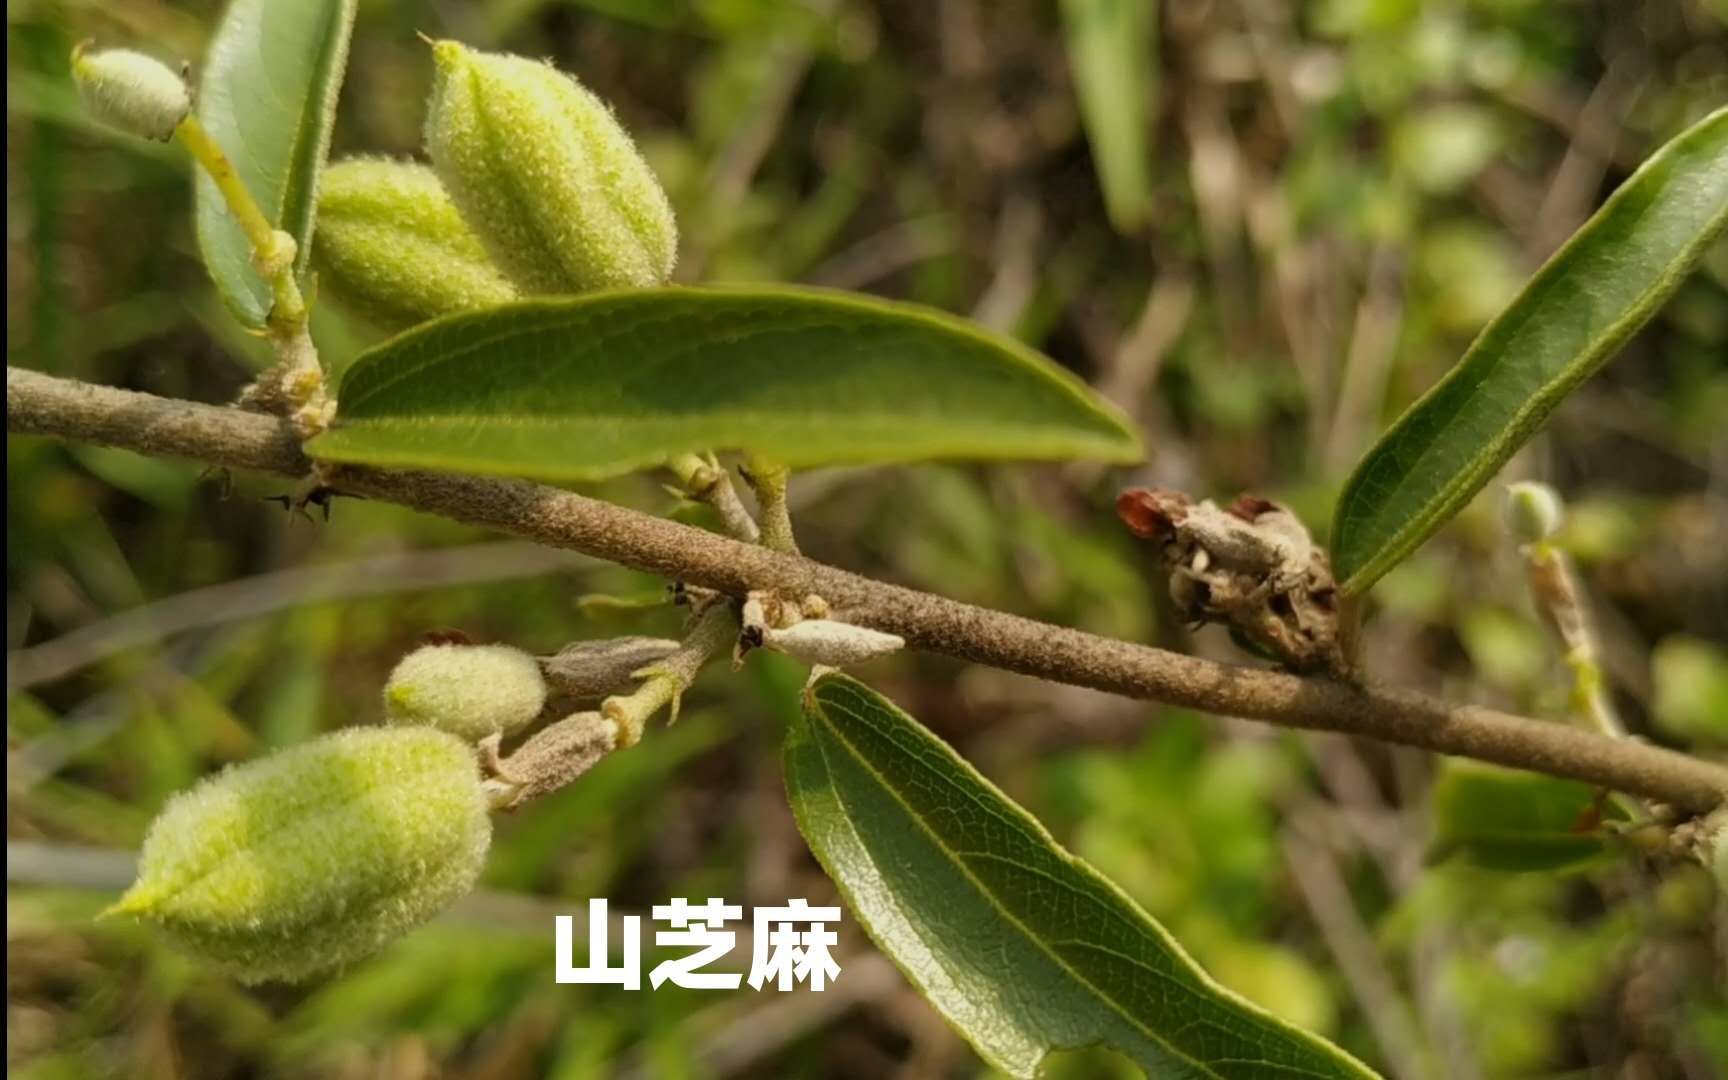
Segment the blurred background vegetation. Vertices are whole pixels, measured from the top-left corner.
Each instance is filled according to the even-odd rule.
[[[1111,497],[1128,482],[1284,498],[1318,526],[1350,463],[1646,153],[1728,97],[1728,4],[1720,0],[1147,0],[362,0],[335,151],[415,154],[431,66],[416,31],[555,60],[615,104],[666,182],[686,232],[681,279],[813,282],[920,300],[1019,335],[1093,381],[1143,426],[1152,455],[1144,469],[931,467],[809,474],[794,486],[804,548],[825,561],[1041,618],[1227,658],[1233,646],[1168,620],[1152,559],[1113,521]],[[759,656],[736,679],[710,673],[678,723],[556,796],[503,820],[482,895],[343,977],[307,987],[246,990],[197,968],[130,927],[89,922],[129,875],[129,854],[160,803],[210,770],[337,726],[377,721],[383,675],[422,632],[447,627],[549,653],[571,638],[677,629],[658,582],[565,553],[540,551],[391,507],[341,499],[328,523],[284,515],[280,483],[103,450],[8,439],[8,1067],[22,1077],[977,1076],[987,1071],[848,924],[841,982],[826,994],[643,992],[552,985],[550,915],[590,896],[636,911],[680,894],[758,904],[834,896],[796,834],[782,795],[776,745],[801,672]],[[1728,1058],[1728,910],[1706,875],[1619,859],[1570,875],[1507,875],[1426,858],[1430,756],[1181,712],[909,655],[863,673],[961,750],[1170,927],[1221,980],[1399,1077],[1719,1077]],[[9,363],[168,395],[227,401],[261,364],[261,348],[227,321],[193,251],[187,166],[177,150],[107,135],[80,116],[65,69],[80,38],[196,59],[217,13],[216,0],[8,0],[7,343]],[[1574,396],[1510,471],[1555,482],[1573,506],[1566,536],[1597,605],[1616,697],[1637,734],[1709,754],[1728,751],[1728,244],[1606,372]],[[1495,488],[1379,588],[1368,659],[1380,678],[1559,718],[1567,680],[1496,520]],[[316,336],[337,365],[377,336],[323,304]],[[602,493],[655,511],[685,513],[646,476]],[[1079,1059],[1059,1072],[1105,1076],[1108,1065]]]

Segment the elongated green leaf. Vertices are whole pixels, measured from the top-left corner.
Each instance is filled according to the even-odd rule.
[[[1092,1045],[1109,1046],[1158,1077],[1372,1077],[1368,1068],[1322,1039],[1280,1021],[1210,980],[1164,929],[1096,871],[1057,845],[1044,828],[919,723],[869,688],[845,675],[824,674],[806,690],[804,718],[790,729],[784,752],[788,792],[803,835],[875,942],[987,1061],[1016,1076],[1033,1076],[1048,1052]]]
[[[295,269],[303,275],[311,251],[318,176],[327,156],[337,97],[345,69],[356,0],[232,0],[212,39],[200,81],[197,115],[274,225],[292,236],[298,246]],[[254,328],[263,327],[271,305],[271,290],[252,268],[250,244],[207,175],[200,172],[197,184],[196,228],[203,259],[224,300],[241,323]]]
[[[794,466],[949,458],[1134,460],[1139,444],[1118,416],[1063,370],[1027,348],[935,311],[840,293],[772,287],[741,289],[648,288],[524,302],[444,318],[403,335],[358,358],[342,379],[336,425],[308,445],[313,456],[334,461],[528,476],[559,480],[596,478],[662,462],[677,452],[732,449],[760,452]]]
[[[1718,110],[1665,146],[1644,164],[1530,281],[1516,300],[1488,325],[1457,366],[1399,419],[1359,463],[1336,507],[1332,538],[1334,567],[1346,593],[1359,593],[1418,546],[1473,496],[1534,432],[1568,392],[1599,368],[1659,307],[1728,224],[1728,110]]]
[[[1118,231],[1131,231],[1143,224],[1151,198],[1149,88],[1157,73],[1154,0],[1063,0],[1061,7],[1069,57],[1083,119],[1109,218]]]
[[[1585,783],[1450,758],[1446,762],[1432,793],[1433,834],[1429,855],[1435,859],[1453,858],[1487,868],[1512,871],[1553,870],[1591,862],[1612,851],[1600,825],[1601,820],[1626,820],[1625,811]]]

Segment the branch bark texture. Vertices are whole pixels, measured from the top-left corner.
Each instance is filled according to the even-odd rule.
[[[395,503],[736,595],[755,590],[821,595],[849,621],[900,635],[913,647],[1064,683],[1286,726],[1356,735],[1580,780],[1702,812],[1728,801],[1728,767],[1666,749],[1474,706],[1452,705],[1414,691],[1377,686],[1353,687],[1335,681],[1216,662],[1048,624],[883,582],[559,489],[515,480],[345,466],[324,468],[322,478],[340,491]],[[303,476],[312,469],[287,422],[274,417],[90,385],[8,367],[8,430],[192,459],[213,465]]]

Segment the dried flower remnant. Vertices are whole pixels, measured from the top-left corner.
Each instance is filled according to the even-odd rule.
[[[668,639],[634,636],[572,642],[553,655],[540,658],[539,662],[551,689],[580,701],[597,702],[610,695],[629,691],[634,686],[638,672],[654,663],[665,659],[679,649],[679,642]]]
[[[1241,496],[1226,509],[1208,500],[1196,502],[1184,493],[1155,489],[1129,489],[1117,499],[1118,516],[1137,537],[1156,543],[1170,575],[1170,593],[1179,613],[1192,622],[1219,622],[1227,625],[1292,670],[1349,674],[1338,642],[1336,590],[1325,552],[1313,543],[1303,523],[1286,507],[1256,496]]]
[[[511,809],[560,789],[585,773],[607,755],[620,748],[620,728],[614,720],[598,712],[589,711],[575,714],[548,725],[528,738],[513,754],[503,758],[498,754],[496,742],[489,740],[482,750],[490,778],[487,783],[492,805],[502,809]]]

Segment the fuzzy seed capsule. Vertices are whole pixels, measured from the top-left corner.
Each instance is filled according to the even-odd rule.
[[[356,158],[337,163],[323,171],[319,193],[316,242],[313,249],[323,287],[383,329],[394,331],[458,311],[504,303],[517,297],[517,291],[493,264],[428,165],[377,158]]]
[[[191,111],[191,97],[183,79],[160,61],[132,50],[108,50],[91,53],[80,47],[73,51],[72,72],[82,103],[96,119],[125,133],[166,142]]]
[[[550,65],[513,56],[474,51],[450,40],[433,45],[436,75],[425,131],[427,151],[451,198],[504,273],[526,294],[576,293],[609,288],[655,286],[668,280],[676,255],[676,226],[671,207],[657,180],[607,105],[573,79]]]
[[[246,764],[232,767],[171,800],[148,831],[141,854],[138,881],[106,914],[135,914],[157,924],[182,948],[247,982],[298,981],[365,957],[401,934],[427,921],[473,887],[492,837],[487,804],[473,751],[454,736],[428,729],[355,728],[342,731]]]
[[[1534,482],[1520,482],[1508,485],[1505,504],[1508,527],[1516,539],[1523,543],[1537,543],[1549,539],[1559,529],[1563,515],[1563,504],[1557,492],[1546,484]]]
[[[507,736],[533,722],[545,705],[548,689],[538,662],[528,653],[507,645],[440,644],[421,647],[400,660],[387,681],[383,694],[386,717],[393,724],[423,725],[446,731],[473,742],[495,734]]]

